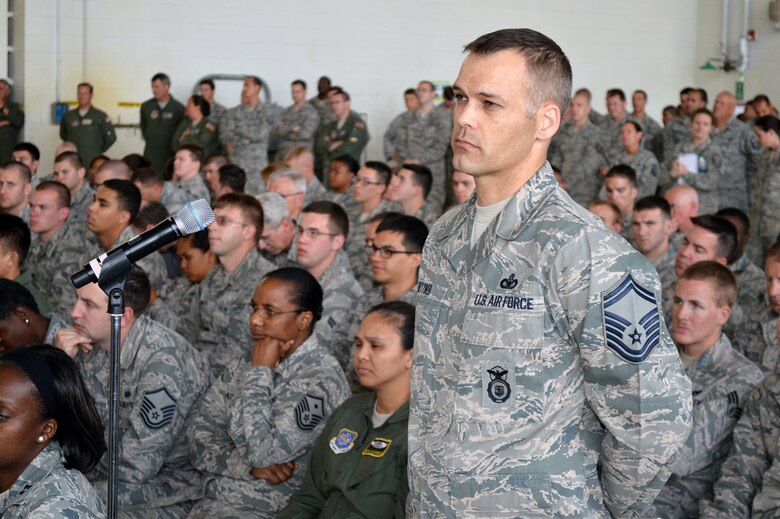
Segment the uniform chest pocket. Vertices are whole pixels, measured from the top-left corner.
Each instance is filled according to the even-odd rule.
[[[458,393],[465,401],[459,412],[464,423],[512,423],[520,425],[539,423],[543,419],[545,400],[544,388],[546,377],[543,360],[543,330],[544,316],[542,312],[506,310],[478,311],[467,310],[460,337],[460,350],[463,356],[459,370]]]

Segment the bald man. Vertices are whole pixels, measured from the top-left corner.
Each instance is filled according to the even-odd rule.
[[[748,189],[755,186],[748,186],[748,179],[754,179],[757,171],[757,159],[761,151],[761,147],[751,127],[735,117],[736,99],[732,93],[724,91],[717,96],[713,109],[713,129],[711,135],[712,142],[724,149],[723,157],[724,163],[718,188],[718,196],[721,209],[727,206],[734,207],[746,212],[748,211]]]
[[[674,186],[665,193],[664,197],[670,205],[671,217],[673,221],[677,224],[677,232],[670,237],[670,241],[676,250],[678,251],[686,234],[690,231],[693,226],[691,219],[699,214],[699,208],[698,195],[695,189],[691,185],[684,184]]]
[[[98,168],[96,173],[91,180],[93,187],[97,189],[108,180],[116,179],[121,180],[131,180],[132,172],[129,166],[124,162],[120,160],[110,160],[105,162]]]

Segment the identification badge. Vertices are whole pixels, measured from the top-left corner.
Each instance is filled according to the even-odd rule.
[[[362,453],[363,456],[369,456],[377,458],[383,457],[389,449],[391,444],[392,444],[392,440],[383,438],[376,438],[370,442],[370,443],[364,450]]]

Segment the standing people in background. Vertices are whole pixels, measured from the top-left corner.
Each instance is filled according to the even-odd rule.
[[[691,119],[695,112],[701,109],[706,109],[707,103],[707,94],[704,89],[690,88],[685,88],[680,93],[680,97],[681,103],[679,109],[679,117],[670,121],[668,125],[664,128],[662,136],[663,148],[662,163],[670,163],[676,156],[677,149],[687,143],[691,140]]]
[[[291,93],[294,104],[283,110],[274,128],[274,132],[278,141],[278,147],[276,153],[276,162],[284,159],[285,155],[290,149],[300,146],[306,147],[309,151],[313,151],[314,139],[319,123],[319,115],[316,108],[306,101],[306,83],[299,79],[292,82],[291,87]]]
[[[11,160],[12,150],[18,141],[19,133],[24,124],[25,115],[21,105],[18,103],[9,101],[12,93],[12,89],[8,80],[0,79],[0,165]]]
[[[244,80],[241,95],[241,104],[226,111],[220,121],[219,138],[230,161],[242,167],[250,179],[257,174],[268,164],[268,143],[274,120],[274,115],[271,109],[260,101],[261,81],[257,76],[247,76]]]
[[[777,116],[776,112],[774,112],[772,104],[768,96],[764,94],[759,94],[754,97],[751,103],[756,115],[756,118],[760,118],[768,115],[772,115]]]
[[[317,86],[317,95],[307,101],[317,110],[319,117],[319,124],[320,128],[332,121],[335,117],[330,107],[328,98],[328,94],[331,89],[332,85],[331,79],[326,76],[322,76],[318,79]]]
[[[390,123],[384,135],[384,156],[388,162],[398,163],[398,159],[396,149],[396,141],[398,137],[398,129],[405,124],[404,120],[412,113],[419,108],[420,104],[416,89],[410,88],[404,92],[404,102],[406,110],[394,118]]]
[[[328,99],[334,119],[320,126],[315,145],[316,159],[315,164],[319,164],[319,171],[321,176],[326,175],[329,169],[330,162],[335,156],[348,155],[360,163],[362,152],[369,139],[369,134],[365,123],[357,113],[351,110],[351,103],[349,94],[338,87],[333,87],[329,92]]]
[[[84,475],[95,467],[106,450],[103,427],[93,399],[72,360],[62,352],[48,345],[36,345],[26,348],[18,349],[0,356],[0,399],[3,403],[3,441],[8,451],[3,454],[3,467],[0,474],[0,516],[10,519],[37,517],[66,517],[72,519],[93,519],[105,517],[105,510],[102,502]]]
[[[630,118],[640,124],[644,132],[642,144],[645,149],[654,153],[655,148],[654,144],[656,140],[656,136],[663,130],[658,121],[651,117],[646,113],[647,93],[643,90],[635,90],[632,95],[632,105],[633,111],[630,115]]]
[[[217,151],[218,143],[217,124],[209,118],[210,110],[210,106],[203,97],[195,95],[190,97],[185,108],[185,116],[174,133],[172,143],[172,147],[174,151],[178,150],[180,146],[187,144],[199,146],[203,151],[205,155],[210,155]]]
[[[433,83],[429,81],[421,81],[418,86],[417,91],[420,106],[405,117],[399,126],[395,143],[395,161],[398,165],[405,164],[415,164],[427,167],[432,174],[432,187],[426,201],[431,213],[437,217],[441,214],[445,198],[445,169],[444,160],[447,150],[449,137],[451,133],[451,117],[443,115],[440,111],[435,110],[434,99],[436,95]]]
[[[629,166],[636,172],[637,186],[639,197],[654,195],[657,190],[660,173],[660,166],[655,156],[649,151],[641,146],[644,134],[643,128],[633,120],[628,120],[622,125],[620,137],[623,148],[620,153],[614,154],[610,157],[610,166],[621,164]]]
[[[625,94],[622,89],[615,88],[607,91],[606,98],[606,106],[608,114],[603,117],[599,126],[604,133],[604,151],[607,159],[622,153],[623,149],[621,141],[621,128],[629,119]]]
[[[210,105],[210,110],[209,117],[213,123],[218,125],[220,120],[226,109],[224,106],[216,102],[215,97],[215,85],[214,81],[210,79],[206,79],[199,83],[199,88],[200,96]]]
[[[110,148],[117,138],[109,116],[105,113],[92,106],[93,86],[89,83],[80,83],[77,88],[78,107],[67,112],[61,121],[59,135],[62,140],[74,143],[77,147],[82,163],[87,164],[96,156],[101,154]]]
[[[154,170],[161,174],[165,172],[165,164],[174,154],[171,144],[174,134],[184,115],[184,106],[170,95],[170,79],[165,73],[157,73],[152,77],[151,84],[153,97],[142,104],[140,111],[140,128],[145,142],[144,157],[150,161]]]
[[[756,120],[753,128],[762,148],[755,185],[755,189],[752,193],[751,210],[750,219],[755,229],[752,234],[751,249],[751,255],[755,261],[759,262],[763,261],[766,252],[778,238],[780,234],[780,119],[772,115],[767,115]]]
[[[407,517],[487,515],[522,517],[545,515],[638,516],[651,504],[669,474],[669,463],[691,430],[691,386],[658,308],[661,287],[655,270],[639,253],[601,227],[560,189],[546,160],[550,140],[557,131],[571,92],[571,70],[568,60],[556,43],[531,29],[506,29],[482,36],[466,46],[467,57],[453,86],[456,99],[453,134],[454,168],[476,177],[476,200],[453,209],[435,223],[425,245],[419,277],[409,428],[410,497],[407,502]],[[604,319],[620,323],[614,332],[605,329]],[[652,442],[646,441],[648,431],[657,431]]]

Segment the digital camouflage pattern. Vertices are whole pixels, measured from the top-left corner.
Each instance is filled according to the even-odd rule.
[[[599,168],[606,165],[606,159],[603,154],[604,132],[588,120],[581,128],[576,128],[573,123],[567,123],[560,129],[555,139],[556,144],[555,150],[550,156],[549,161],[559,168],[566,183],[569,195],[580,205],[585,206],[597,198],[601,183]]]
[[[723,150],[709,140],[694,149],[689,139],[676,148],[670,159],[665,161],[664,167],[659,182],[662,191],[666,191],[677,183],[685,183],[691,185],[697,192],[699,203],[699,214],[713,214],[719,209],[719,186],[722,181],[724,167]],[[677,179],[671,179],[670,172],[675,160],[681,153],[695,153],[698,157],[698,172],[690,172],[686,175]]]
[[[723,150],[723,171],[719,191],[720,208],[729,207],[736,207],[747,213],[749,212],[749,191],[748,178],[752,184],[756,174],[758,159],[761,152],[761,147],[751,126],[733,117],[725,126],[719,129],[713,126],[711,136],[712,141]]]
[[[278,143],[276,155],[276,161],[282,161],[286,153],[294,147],[303,146],[313,152],[314,140],[321,119],[316,108],[311,104],[305,102],[302,107],[298,109],[293,104],[282,111],[277,121],[273,131]]]
[[[241,167],[249,177],[258,173],[268,165],[268,144],[275,117],[274,111],[267,104],[258,103],[254,108],[241,104],[225,112],[221,119],[219,139],[223,145],[232,144],[234,149],[228,156],[230,162]]]

